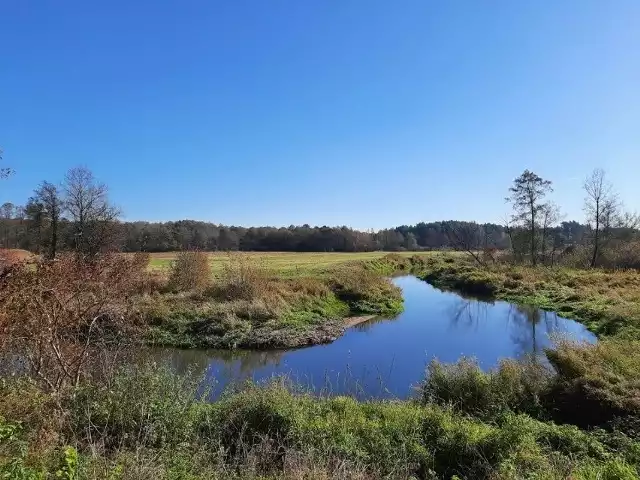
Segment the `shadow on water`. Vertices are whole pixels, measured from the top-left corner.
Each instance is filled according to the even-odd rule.
[[[225,388],[249,380],[261,382],[280,375],[287,375],[291,380],[319,394],[349,394],[361,398],[406,398],[412,393],[412,387],[423,379],[426,364],[433,358],[446,362],[454,362],[462,356],[475,357],[484,370],[492,368],[503,358],[521,358],[532,355],[542,356],[544,349],[552,346],[552,337],[559,336],[581,341],[596,342],[595,336],[579,323],[539,309],[502,302],[463,297],[453,292],[439,290],[415,277],[396,277],[392,281],[402,289],[405,300],[405,311],[393,319],[377,318],[350,328],[344,336],[330,344],[289,351],[243,351],[152,349],[144,351],[145,358],[160,362],[167,362],[177,371],[191,370],[204,376],[215,397]]]

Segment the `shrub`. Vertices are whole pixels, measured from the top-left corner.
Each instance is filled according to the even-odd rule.
[[[637,375],[640,370],[640,342],[632,340],[606,339],[594,345],[577,344],[570,342],[560,342],[556,349],[547,351],[547,356],[557,372],[553,390],[549,394],[549,400],[553,406],[557,420],[573,423],[582,426],[611,426],[614,421],[622,427],[635,428],[637,422],[631,421],[640,415],[640,380]]]
[[[31,265],[20,265],[13,270],[10,276],[0,282],[0,344],[21,358],[30,372],[50,390],[59,390],[68,384],[78,384],[82,376],[88,374],[91,361],[100,352],[108,351],[107,346],[117,341],[122,342],[125,334],[136,333],[136,313],[132,299],[138,289],[140,270],[140,264],[136,257],[113,254],[106,254],[88,259],[72,254],[64,254],[53,262],[36,262]]]
[[[265,296],[269,290],[270,284],[270,278],[266,268],[248,255],[240,254],[230,254],[227,263],[223,265],[222,273],[220,277],[220,284],[216,287],[217,294],[225,300],[251,300]]]
[[[188,374],[181,376],[175,375],[167,367],[159,367],[154,364],[146,364],[140,367],[124,367],[108,382],[100,384],[86,384],[76,389],[65,405],[70,414],[69,433],[85,445],[92,443],[99,444],[109,449],[117,447],[131,447],[142,448],[157,447],[167,444],[174,445],[191,438],[193,406],[198,402],[198,382]]]
[[[401,290],[395,286],[387,279],[380,276],[374,272],[357,266],[341,268],[335,272],[330,281],[331,287],[339,299],[347,303],[352,313],[361,314],[398,314],[403,308]]]
[[[475,360],[464,358],[453,364],[447,365],[434,360],[429,365],[426,378],[422,386],[421,394],[423,404],[434,403],[453,407],[455,410],[483,418],[490,418],[509,410],[539,414],[541,410],[541,397],[547,389],[551,376],[548,370],[533,360],[520,362],[509,360],[502,361],[497,369],[487,373],[482,371]]]
[[[179,252],[171,267],[169,282],[169,287],[177,291],[183,291],[202,290],[207,288],[211,282],[211,274],[207,252],[197,251],[192,251],[187,251]]]

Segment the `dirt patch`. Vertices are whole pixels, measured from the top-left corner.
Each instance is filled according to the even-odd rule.
[[[347,317],[345,320],[345,327],[347,328],[352,327],[356,325],[370,320],[376,317],[374,316],[376,315],[364,315],[366,316],[361,316]]]

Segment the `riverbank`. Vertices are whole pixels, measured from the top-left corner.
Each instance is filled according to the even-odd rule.
[[[384,274],[371,266],[387,265],[388,260],[381,259],[372,264],[366,262],[350,262],[338,265],[321,275],[288,278],[252,262],[245,257],[238,261],[243,264],[229,263],[225,270],[205,289],[181,292],[160,289],[138,297],[137,306],[148,326],[144,336],[146,342],[152,345],[174,346],[184,348],[290,348],[331,342],[342,335],[346,328],[358,322],[354,318],[377,316],[395,316],[403,310],[403,301],[400,289],[394,286]]]
[[[99,480],[186,479],[287,480],[340,478],[361,480],[404,479],[484,479],[489,480],[544,479],[623,480],[640,478],[640,385],[636,377],[640,368],[639,341],[623,338],[633,333],[634,313],[621,307],[634,298],[633,274],[627,272],[537,271],[499,266],[481,270],[459,256],[439,255],[426,258],[390,255],[382,259],[348,266],[322,278],[250,277],[267,281],[240,283],[219,281],[203,291],[150,291],[135,297],[137,308],[144,313],[157,312],[156,322],[164,322],[169,311],[177,325],[189,325],[174,338],[198,340],[197,324],[212,328],[229,319],[224,331],[202,330],[215,341],[247,340],[264,324],[266,336],[283,324],[286,337],[308,325],[328,325],[323,314],[331,310],[343,329],[347,312],[395,305],[385,277],[396,272],[416,274],[440,286],[499,296],[509,289],[520,292],[566,291],[574,296],[565,300],[592,306],[601,304],[630,314],[627,327],[601,334],[597,345],[560,344],[547,354],[553,372],[533,361],[505,361],[493,372],[483,372],[472,360],[462,359],[456,364],[432,363],[414,397],[408,400],[362,400],[329,392],[317,397],[283,378],[266,385],[240,385],[209,402],[200,378],[174,374],[174,363],[126,364],[114,368],[113,352],[96,341],[89,357],[96,362],[85,367],[78,381],[55,382],[57,370],[33,370],[30,378],[5,377],[0,383],[0,478],[27,480],[47,478]],[[99,288],[81,276],[72,284],[113,298],[119,283]],[[66,272],[82,271],[73,257],[48,267]],[[37,286],[65,278],[56,271],[42,270]],[[101,281],[115,281],[112,274],[123,270],[119,256]],[[27,268],[18,278],[27,283],[36,270]],[[572,284],[550,281],[560,275],[574,278]],[[70,360],[62,366],[74,365],[73,350],[61,352]],[[96,269],[91,266],[85,278],[94,279]],[[114,302],[106,312],[125,308]],[[170,328],[154,325],[165,336]],[[41,298],[50,300],[48,284]],[[28,301],[41,290],[29,290]],[[598,274],[602,285],[590,284]],[[137,282],[126,292],[142,289]],[[22,302],[11,313],[22,313]],[[607,316],[601,325],[614,325]],[[258,315],[273,308],[272,316]],[[606,299],[594,301],[596,293]]]
[[[482,268],[463,258],[432,261],[418,276],[437,287],[453,289],[464,293],[503,300],[515,303],[535,306],[581,322],[597,335],[640,340],[640,272],[631,270],[607,271],[599,269],[588,270],[558,267],[537,267],[497,264]]]
[[[430,380],[423,385],[421,397],[411,401],[359,401],[346,397],[318,397],[293,392],[284,379],[265,386],[248,386],[211,404],[200,397],[197,379],[176,376],[162,366],[124,367],[108,382],[85,383],[54,398],[29,383],[12,381],[0,384],[0,476],[13,479],[60,478],[79,480],[146,479],[330,479],[495,479],[514,480],[523,478],[605,480],[638,479],[640,445],[629,435],[616,429],[583,431],[574,426],[556,424],[549,420],[543,403],[535,399],[557,382],[524,364],[509,363],[493,374],[484,374],[470,363],[450,367],[432,366]]]

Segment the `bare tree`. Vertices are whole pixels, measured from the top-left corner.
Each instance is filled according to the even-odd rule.
[[[601,249],[601,245],[610,234],[617,217],[619,208],[619,202],[611,184],[607,181],[605,172],[601,169],[595,169],[585,181],[583,187],[586,193],[584,208],[587,217],[587,221],[593,232],[592,247],[592,251],[590,265],[592,268],[596,266],[599,253]]]
[[[519,223],[528,231],[529,237],[529,246],[532,265],[536,266],[537,260],[537,239],[540,217],[541,212],[545,209],[543,198],[549,193],[553,191],[550,181],[543,179],[529,170],[525,170],[519,177],[515,179],[513,185],[509,190],[511,194],[506,200],[511,203],[515,212],[512,217],[515,224]]]
[[[543,205],[541,212],[541,240],[540,247],[541,259],[544,264],[547,260],[547,249],[549,245],[549,241],[551,240],[552,257],[553,257],[558,246],[555,237],[551,238],[551,233],[553,228],[561,219],[560,209],[554,202],[550,202]]]
[[[77,251],[88,256],[94,256],[102,251],[112,249],[115,243],[118,230],[117,223],[120,213],[119,209],[112,205],[108,198],[108,189],[105,184],[97,182],[91,171],[84,167],[72,168],[67,174],[63,186],[65,197],[65,209],[73,225],[73,230]]]
[[[443,222],[442,227],[450,243],[456,250],[463,251],[470,255],[475,261],[484,266],[485,262],[481,254],[488,246],[487,234],[484,227],[474,222]]]

